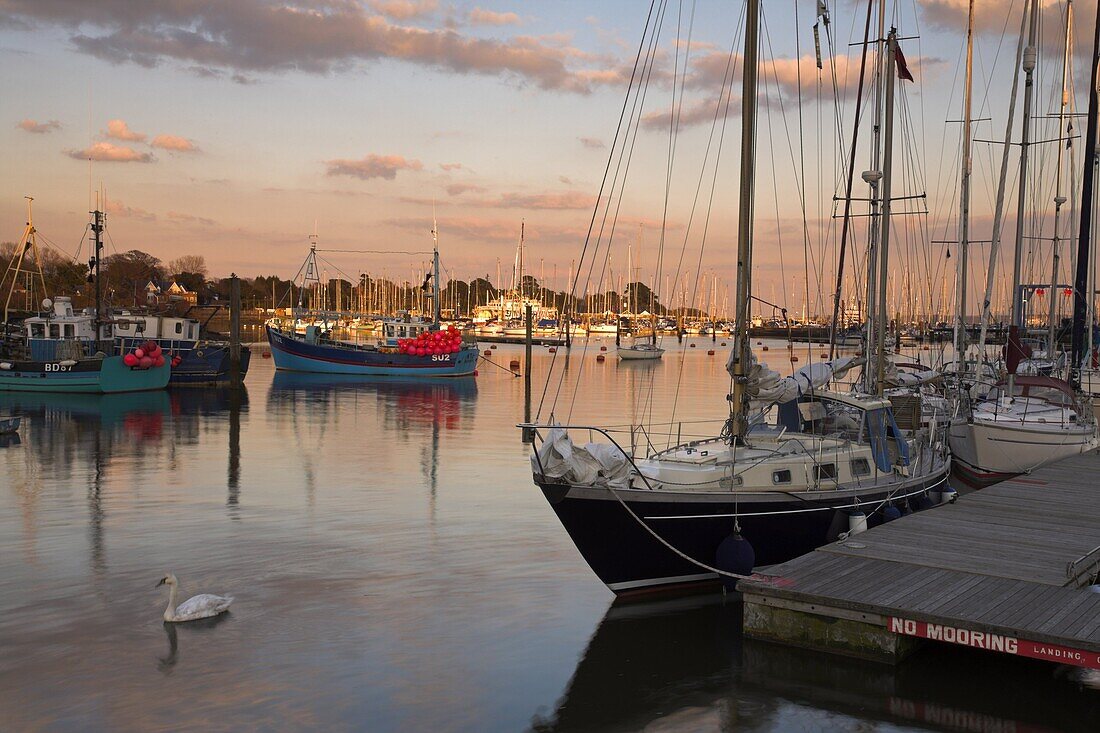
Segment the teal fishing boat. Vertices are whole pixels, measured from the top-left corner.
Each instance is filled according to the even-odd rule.
[[[103,312],[99,271],[105,215],[99,210],[94,211],[90,228],[94,235],[95,254],[90,263],[96,295],[96,308],[76,312],[69,297],[43,298],[39,314],[14,322],[12,310],[13,296],[21,285],[30,297],[36,285],[44,295],[46,291],[28,196],[28,218],[26,228],[4,275],[3,283],[8,285],[4,309],[4,328],[0,342],[0,391],[83,393],[119,393],[164,389],[169,381],[171,370],[169,363],[128,365],[122,356],[114,355],[112,326],[98,316]]]

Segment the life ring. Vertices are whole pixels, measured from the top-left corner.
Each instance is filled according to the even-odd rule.
[[[197,358],[203,358],[204,354],[205,353],[201,350],[197,350],[194,352]]]

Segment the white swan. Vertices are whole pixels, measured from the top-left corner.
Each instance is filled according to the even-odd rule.
[[[167,584],[170,588],[169,602],[163,617],[165,622],[184,622],[213,617],[218,615],[228,610],[233,598],[207,594],[196,595],[176,607],[176,602],[178,587],[178,579],[172,574],[168,574],[158,582],[157,587]]]

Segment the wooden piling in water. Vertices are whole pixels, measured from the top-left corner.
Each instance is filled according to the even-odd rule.
[[[241,364],[241,295],[240,278],[233,272],[231,276],[230,299],[230,387],[237,390],[242,387]]]

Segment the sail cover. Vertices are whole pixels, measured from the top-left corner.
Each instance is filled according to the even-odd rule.
[[[891,363],[887,365],[886,382],[889,386],[898,387],[905,387],[921,385],[935,380],[943,376],[935,369],[916,371],[900,371],[895,364]]]
[[[629,486],[630,465],[625,455],[616,446],[604,443],[589,443],[582,447],[574,444],[565,429],[555,426],[549,430],[545,440],[531,460],[534,473],[543,475],[546,479],[559,480],[572,485],[609,486],[616,488],[625,488]]]
[[[751,401],[757,406],[788,402],[812,391],[823,387],[835,379],[839,379],[852,368],[864,362],[859,356],[850,356],[809,365],[798,370],[792,376],[783,377],[764,363],[758,361],[753,353],[752,362],[747,377],[747,390]],[[731,353],[726,370],[733,376],[735,354]]]

